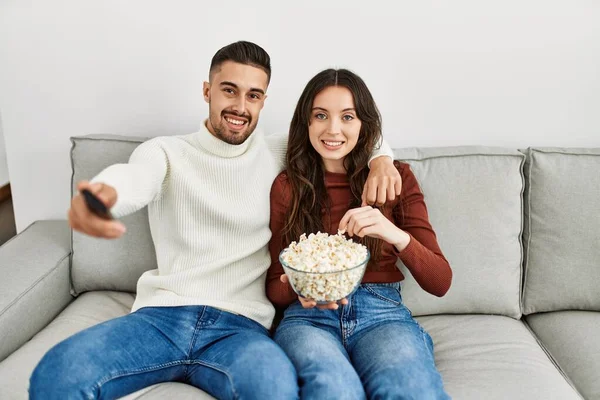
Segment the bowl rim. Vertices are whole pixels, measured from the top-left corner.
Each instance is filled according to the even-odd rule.
[[[287,268],[295,272],[307,274],[330,274],[351,271],[362,267],[370,261],[371,254],[368,248],[365,250],[367,251],[366,258],[360,263],[350,268],[342,269],[331,271],[322,272],[306,271],[301,270],[294,268],[290,266],[282,259],[282,255],[287,248],[286,246],[279,254],[279,261],[284,269]]]

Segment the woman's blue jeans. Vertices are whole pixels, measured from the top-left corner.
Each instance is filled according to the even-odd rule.
[[[362,284],[353,295],[348,298],[349,303],[334,310],[304,309],[298,301],[288,308],[275,334],[275,340],[289,356],[297,370],[300,387],[300,397],[304,399],[449,399],[443,388],[443,382],[434,362],[432,338],[417,322],[402,302],[399,283],[385,284]]]

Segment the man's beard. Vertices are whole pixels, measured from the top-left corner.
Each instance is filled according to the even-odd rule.
[[[257,125],[252,125],[252,117],[248,114],[241,114],[229,111],[223,111],[216,122],[212,116],[209,121],[215,133],[216,137],[225,142],[232,145],[239,145],[243,143],[248,139],[255,129]],[[223,121],[226,115],[241,117],[247,119],[245,131],[232,133],[231,132]]]

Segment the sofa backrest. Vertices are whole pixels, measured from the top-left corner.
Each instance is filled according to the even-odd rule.
[[[497,148],[469,147],[452,147],[448,148],[395,149],[395,158],[409,163],[423,190],[431,221],[443,251],[452,266],[454,274],[453,284],[446,296],[439,298],[429,295],[417,286],[408,271],[401,265],[407,278],[403,285],[403,298],[415,315],[447,313],[486,313],[520,317],[520,299],[522,251],[520,237],[522,226],[522,196],[523,188],[522,167],[525,156],[516,150]],[[93,238],[74,232],[72,238],[72,280],[75,293],[93,290],[115,290],[135,292],[137,280],[144,271],[157,268],[155,252],[148,224],[147,207],[122,219],[129,231],[119,240],[104,240]],[[79,180],[90,179],[110,164],[127,162],[132,151],[146,139],[111,135],[89,135],[72,138],[73,191]]]
[[[598,290],[600,283],[600,172],[600,149],[562,149],[532,148],[522,152],[513,149],[482,147],[448,147],[395,149],[395,158],[410,164],[422,188],[432,224],[443,252],[453,268],[454,278],[449,292],[442,299],[429,295],[418,286],[404,266],[399,263],[406,277],[403,287],[403,299],[415,315],[450,313],[475,313],[498,314],[518,318],[523,308],[525,314],[565,309],[600,310]],[[72,280],[75,293],[93,290],[114,290],[135,292],[138,279],[143,272],[158,267],[148,223],[147,207],[122,219],[129,231],[119,240],[101,240],[72,232]],[[131,153],[145,138],[110,135],[89,135],[72,138],[73,191],[79,180],[90,179],[110,164],[127,162]],[[521,266],[526,263],[523,297],[521,295]]]
[[[127,228],[127,234],[116,240],[106,240],[94,238],[76,232],[72,233],[72,257],[71,270],[73,290],[76,294],[94,290],[111,290],[135,292],[137,281],[144,271],[157,268],[157,261],[148,223],[147,206],[141,210],[122,219]],[[72,138],[71,160],[73,172],[72,179],[72,192],[75,192],[77,183],[82,180],[89,180],[109,165],[117,163],[127,163],[133,150],[146,139],[141,138],[111,135],[90,135]]]
[[[522,172],[525,156],[517,150],[500,148],[468,146],[464,147],[395,149],[395,158],[407,162],[419,181],[428,210],[429,217],[441,248],[453,269],[453,282],[447,294],[440,299],[422,290],[399,260],[399,265],[406,278],[402,285],[403,300],[414,315],[478,313],[506,315],[515,318],[521,317],[520,304],[521,268],[523,255],[521,246],[523,177]]]
[[[525,199],[525,220],[524,243],[526,250],[523,310],[524,314],[563,310],[589,310],[600,311],[600,148],[529,148],[526,152],[528,156],[525,170],[527,187]]]

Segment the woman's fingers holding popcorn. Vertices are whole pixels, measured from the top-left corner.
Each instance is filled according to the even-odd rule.
[[[378,223],[383,216],[379,210],[371,208],[367,210],[365,206],[365,209],[355,213],[349,216],[348,221],[346,226],[346,230],[349,236],[357,235],[360,230],[365,227]]]
[[[340,219],[339,230],[345,231],[349,236],[353,236],[354,232],[351,230],[353,226],[357,219],[373,211],[379,211],[374,209],[370,206],[363,206],[365,207],[356,208],[348,210],[341,220]]]
[[[369,215],[357,220],[356,221],[353,227],[353,234],[361,238],[375,232],[376,231],[379,220],[378,216],[374,215]]]
[[[286,274],[282,274],[280,277],[280,281],[283,283],[289,283],[289,280]]]
[[[379,209],[366,209],[366,206],[358,209],[354,209],[347,212],[340,224],[342,227],[342,222],[346,224],[346,233],[350,236],[356,236],[361,237],[369,236],[374,238],[381,239],[389,243],[397,243],[400,231],[395,225],[384,216]]]

